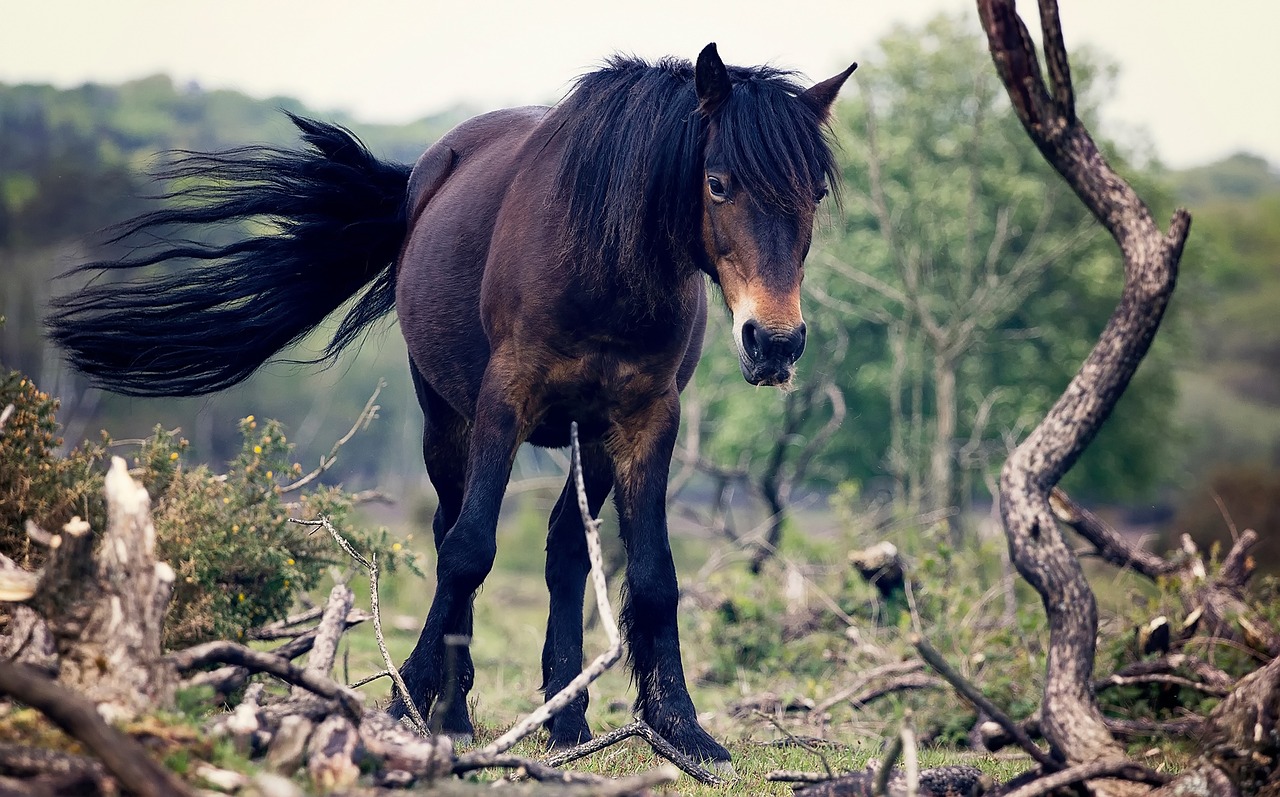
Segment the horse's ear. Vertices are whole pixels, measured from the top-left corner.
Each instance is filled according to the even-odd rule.
[[[731,83],[727,69],[718,54],[715,42],[707,45],[698,56],[695,69],[695,85],[701,111],[708,115],[713,113],[730,97]]]
[[[820,119],[827,119],[830,109],[842,86],[859,65],[855,62],[844,71],[828,79],[816,84],[804,92],[801,96],[804,101],[811,106]]]

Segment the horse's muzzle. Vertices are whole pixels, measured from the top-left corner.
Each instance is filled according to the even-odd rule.
[[[740,364],[744,378],[753,385],[783,385],[789,383],[793,374],[794,364],[802,354],[805,346],[806,327],[803,322],[791,330],[770,330],[752,319],[743,324],[742,331]]]

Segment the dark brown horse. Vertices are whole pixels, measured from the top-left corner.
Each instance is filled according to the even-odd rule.
[[[642,717],[684,752],[699,759],[728,760],[728,752],[701,729],[685,684],[676,623],[678,590],[665,517],[667,476],[679,420],[679,398],[700,356],[706,316],[706,274],[719,286],[734,319],[733,333],[743,375],[752,384],[785,385],[805,344],[799,289],[816,207],[827,191],[836,166],[823,131],[830,107],[853,67],[806,90],[778,69],[726,67],[710,44],[693,65],[672,59],[653,65],[620,56],[582,79],[561,105],[503,110],[469,120],[430,148],[412,169],[375,160],[351,133],[295,116],[309,150],[257,147],[183,158],[166,176],[190,181],[170,206],[126,223],[117,238],[151,245],[123,260],[88,264],[81,270],[108,271],[185,260],[185,267],[144,281],[100,284],[60,300],[48,326],[75,365],[105,389],[140,395],[192,395],[235,385],[362,290],[328,347],[331,357],[394,306],[408,345],[413,379],[425,418],[423,457],[440,502],[432,525],[438,554],[436,591],[419,640],[402,669],[410,695],[397,695],[391,711],[402,714],[407,696],[425,710],[436,704],[445,731],[470,734],[466,700],[475,672],[464,648],[452,684],[444,684],[444,637],[471,634],[471,602],[495,560],[497,512],[520,443],[565,447],[572,420],[580,426],[584,477],[593,513],[614,489],[628,561],[622,614]],[[544,690],[550,696],[581,670],[587,549],[570,482],[549,521],[546,567],[550,609],[543,659]],[[275,231],[221,244],[197,242],[173,231],[252,218],[273,222]],[[588,738],[585,695],[549,723],[551,745],[569,745]]]

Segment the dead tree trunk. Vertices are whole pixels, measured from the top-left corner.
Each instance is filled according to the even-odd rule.
[[[999,76],[1026,131],[1040,151],[1117,241],[1123,255],[1125,279],[1120,301],[1090,355],[1046,417],[1009,458],[1000,474],[1001,510],[1014,566],[1041,596],[1048,616],[1050,639],[1041,726],[1055,757],[1073,765],[1123,756],[1123,751],[1106,728],[1091,688],[1098,613],[1093,593],[1058,527],[1048,500],[1050,491],[1075,462],[1111,412],[1149,348],[1173,290],[1177,267],[1190,225],[1190,215],[1179,209],[1167,233],[1158,228],[1147,206],[1106,161],[1075,112],[1073,88],[1055,0],[1039,0],[1049,84],[1042,77],[1036,49],[1011,0],[978,0],[979,13]],[[1141,793],[1146,787],[1114,781],[1098,781],[1098,794]]]

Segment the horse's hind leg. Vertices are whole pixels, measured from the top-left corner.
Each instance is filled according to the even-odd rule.
[[[583,604],[586,578],[590,568],[584,530],[574,477],[571,473],[550,517],[545,574],[550,600],[547,630],[542,656],[543,690],[548,699],[561,690],[582,670],[583,650]],[[589,443],[581,447],[584,484],[589,509],[593,517],[597,515],[612,485],[612,470],[601,443]],[[585,716],[589,696],[585,691],[548,721],[549,746],[553,748],[573,746],[591,738]]]
[[[415,388],[424,413],[423,454],[428,475],[437,494],[438,502],[432,524],[435,547],[438,553],[447,533],[457,521],[461,508],[465,482],[465,465],[469,443],[468,425],[425,381],[411,363]],[[411,693],[417,695],[441,693],[431,723],[453,736],[466,737],[474,733],[465,699],[474,681],[474,668],[467,645],[458,645],[448,649],[453,655],[452,667],[446,658],[444,672],[425,672],[411,656],[402,669],[402,674]],[[468,637],[472,634],[472,615],[469,607],[460,625],[445,632]],[[390,710],[395,717],[403,716],[405,709],[402,699],[397,695]]]
[[[616,421],[611,432],[609,450],[613,458],[621,531],[628,559],[622,617],[638,692],[636,706],[642,717],[664,738],[693,759],[728,762],[730,753],[701,728],[685,681],[680,652],[677,622],[678,585],[666,525],[666,487],[679,419],[678,395],[673,393]]]

